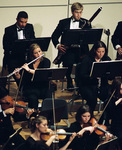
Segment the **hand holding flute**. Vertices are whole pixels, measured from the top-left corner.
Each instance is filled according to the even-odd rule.
[[[25,64],[20,68],[15,69],[13,72],[6,76],[8,77],[8,78],[15,74],[16,77],[17,73],[16,75],[17,71],[19,74],[20,70],[25,69],[25,70],[28,69],[27,71],[29,71],[29,67],[26,66],[28,66],[32,63],[34,62],[43,56],[45,54],[43,54],[41,55],[30,62]],[[34,74],[34,71],[33,72]]]

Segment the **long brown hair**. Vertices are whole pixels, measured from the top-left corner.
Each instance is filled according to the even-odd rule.
[[[41,124],[43,120],[47,120],[47,118],[43,116],[38,116],[36,117],[32,117],[30,120],[30,124],[31,132],[34,133],[36,129],[36,124],[39,124],[37,125]]]
[[[98,48],[105,48],[105,53],[103,57],[106,56],[108,56],[108,51],[106,46],[104,42],[100,41],[97,41],[93,46],[89,53],[91,57],[95,57],[96,56],[96,52]]]
[[[92,113],[89,106],[87,105],[83,105],[80,107],[79,108],[77,112],[75,117],[77,122],[81,122],[82,120],[81,119],[81,115],[87,112],[89,112],[92,116]]]
[[[122,78],[120,77],[121,78],[116,78],[114,79],[112,84],[111,93],[115,90],[115,92],[114,97],[119,98],[121,97],[120,90],[122,82]]]

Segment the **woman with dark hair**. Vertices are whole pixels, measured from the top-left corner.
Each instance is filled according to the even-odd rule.
[[[34,117],[31,119],[30,126],[32,134],[27,138],[29,139],[27,139],[25,144],[28,150],[49,150],[52,143],[56,138],[58,141],[58,136],[54,134],[52,136],[51,135],[47,141],[44,141],[43,137],[42,139],[42,133],[46,133],[48,128],[47,120],[46,117],[42,116],[39,116],[35,117],[34,119]],[[66,149],[72,141],[76,135],[76,133],[73,133],[70,137],[69,141],[61,148],[58,150],[66,150]]]
[[[48,98],[51,96],[49,90],[49,81],[31,81],[32,78],[34,74],[36,69],[39,68],[50,68],[50,60],[45,57],[41,57],[34,62],[28,66],[28,64],[27,63],[22,66],[22,67],[25,71],[24,72],[22,83],[23,94],[26,98],[28,101],[28,105],[30,108],[34,108],[37,109],[38,107],[38,99],[41,98],[43,99]],[[35,43],[30,46],[30,57],[31,61],[37,58],[42,55],[42,51],[39,45]],[[18,72],[14,74],[19,81],[21,76],[21,73]],[[16,68],[15,71],[17,70]]]
[[[111,60],[109,56],[108,55],[108,51],[105,44],[101,41],[97,41],[99,42],[96,42],[89,53],[89,55],[84,57],[81,62],[77,67],[79,69],[76,72],[76,83],[78,83],[79,89],[79,93],[81,94],[82,98],[86,100],[88,105],[89,105],[92,111],[94,111],[97,103],[97,98],[100,98],[100,100],[105,101],[107,99],[108,93],[108,81],[107,77],[105,77],[99,78],[101,77],[91,78],[90,75],[91,69],[93,62],[109,61]]]
[[[78,136],[74,139],[70,146],[72,149],[73,150],[81,150],[79,149],[86,150],[94,150],[99,143],[100,142],[99,138],[99,134],[98,136],[94,131],[95,129],[96,128],[91,125],[90,120],[93,116],[92,117],[92,113],[88,105],[82,105],[78,110],[76,114],[76,121],[73,123],[71,125],[69,129],[70,132],[76,132]],[[104,135],[106,136],[104,137],[106,137],[104,142],[108,140],[111,136],[112,135],[108,133]]]

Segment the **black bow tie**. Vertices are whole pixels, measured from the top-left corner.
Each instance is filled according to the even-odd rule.
[[[80,22],[80,20],[73,20],[73,22]]]
[[[23,28],[18,28],[18,32],[24,30]]]

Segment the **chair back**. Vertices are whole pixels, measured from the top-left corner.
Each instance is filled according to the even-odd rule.
[[[60,122],[61,119],[68,119],[68,105],[66,101],[67,100],[61,99],[54,99],[55,112],[56,118],[57,120],[55,121]],[[53,116],[53,107],[52,98],[46,98],[42,103],[42,116],[44,111],[45,112],[44,115],[46,115],[47,119],[54,119],[52,118]]]

